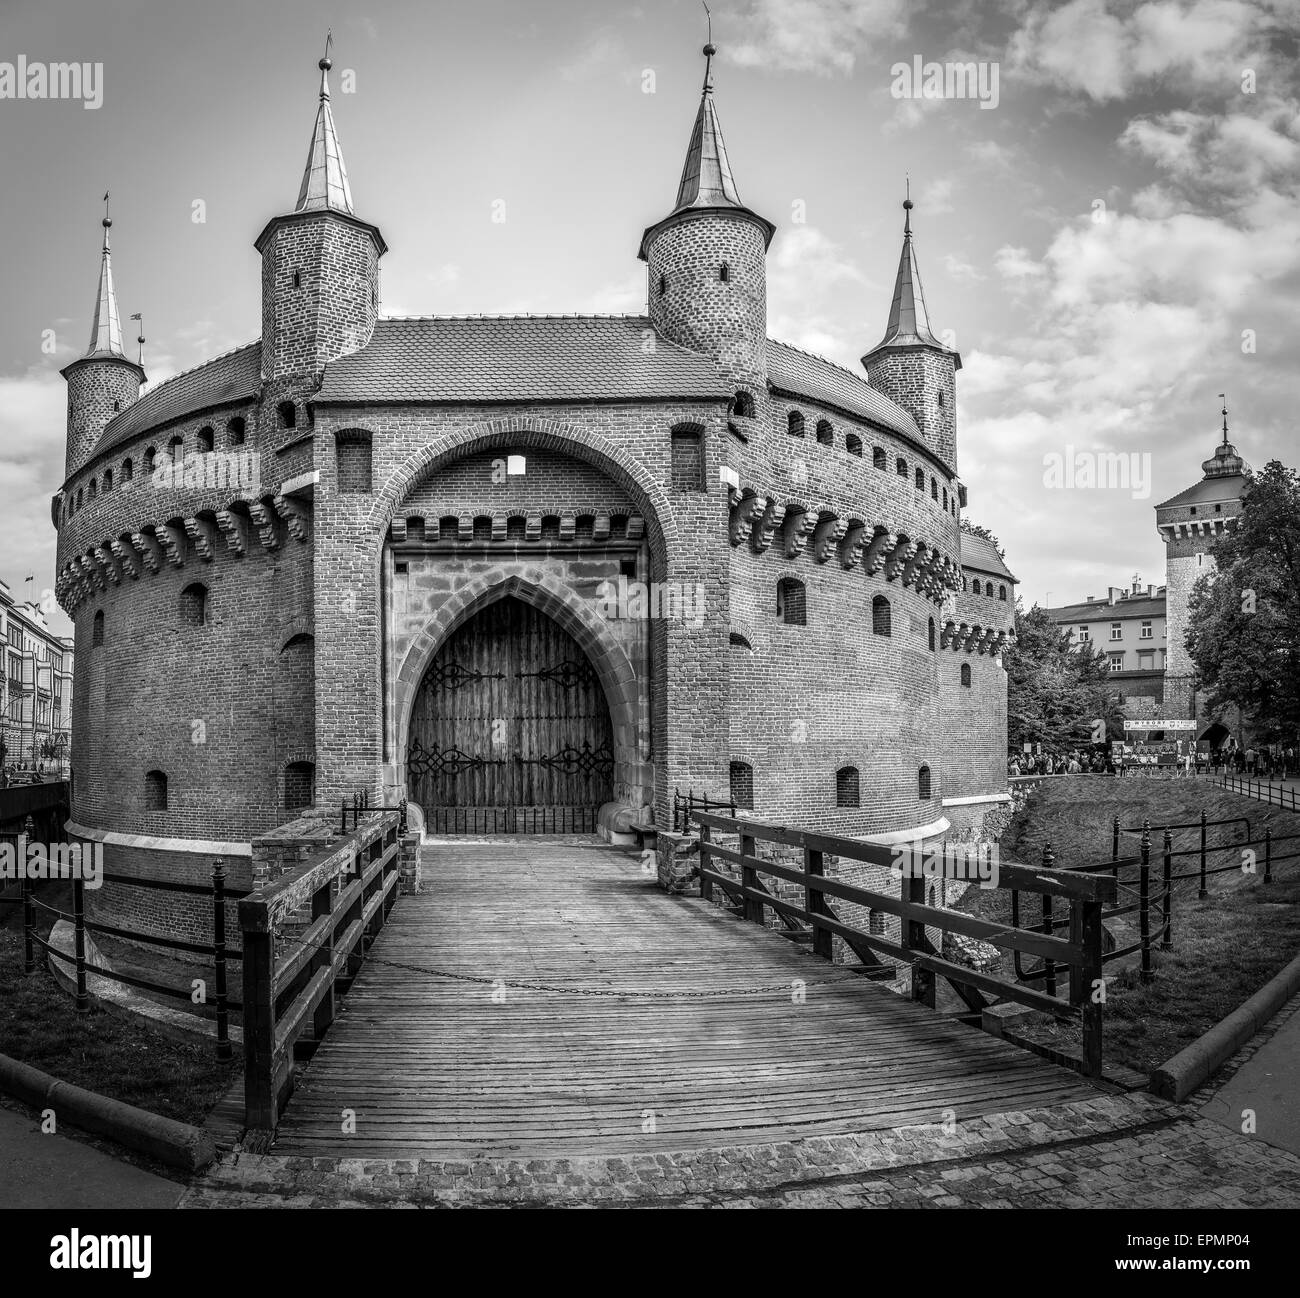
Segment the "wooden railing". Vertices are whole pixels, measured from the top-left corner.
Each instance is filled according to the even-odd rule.
[[[330,846],[324,858],[306,863],[245,897],[238,905],[244,957],[245,1126],[252,1132],[273,1132],[291,1091],[295,1046],[304,1055],[312,1051],[334,1019],[336,998],[346,991],[397,898],[400,845],[398,812],[387,810]]]
[[[1040,893],[1068,903],[1069,937],[1032,931],[925,904],[926,876],[917,868],[923,854],[905,845],[893,848],[699,810],[694,817],[701,825],[700,858],[701,896],[710,901],[717,887],[739,905],[742,918],[762,924],[770,907],[787,925],[805,928],[814,953],[831,959],[833,938],[839,936],[869,970],[878,966],[880,955],[911,967],[911,998],[934,1009],[937,977],[943,977],[973,1012],[991,1005],[984,992],[1082,1025],[1081,1071],[1090,1078],[1102,1075],[1102,907],[1117,897],[1113,877],[998,864],[995,887]],[[981,972],[943,958],[926,936],[926,926],[979,939],[1048,961],[1069,975],[1067,1001],[991,973]],[[898,892],[876,892],[825,876],[826,856],[889,870],[898,880]],[[899,917],[899,942],[842,921],[832,905],[837,900]],[[759,858],[755,847],[759,840],[803,850],[802,869]],[[764,875],[803,887],[803,904],[773,895],[763,884]],[[714,830],[739,836],[739,851],[714,841]],[[714,868],[719,859],[739,867],[740,879]]]

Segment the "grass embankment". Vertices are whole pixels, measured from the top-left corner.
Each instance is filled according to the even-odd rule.
[[[199,1124],[229,1088],[241,1067],[240,1060],[218,1062],[212,1045],[176,1041],[152,1030],[144,1024],[93,1006],[87,1014],[76,1014],[72,998],[56,984],[39,949],[37,971],[24,976],[21,906],[0,905],[0,1052],[43,1070],[60,1079],[176,1120]],[[39,894],[51,905],[71,908],[48,884]],[[48,915],[38,911],[38,934],[46,939],[52,924]]]
[[[1106,1058],[1148,1072],[1194,1040],[1246,1000],[1300,952],[1300,860],[1276,863],[1271,884],[1263,884],[1263,848],[1258,848],[1258,874],[1249,876],[1239,869],[1245,825],[1225,825],[1209,830],[1208,867],[1233,865],[1227,872],[1208,875],[1208,898],[1198,901],[1196,877],[1175,881],[1172,891],[1172,952],[1154,951],[1155,981],[1144,986],[1136,980],[1136,955],[1107,965],[1108,984],[1104,1034]],[[1275,836],[1300,832],[1300,817],[1214,787],[1204,780],[1072,778],[1049,781],[1040,786],[1010,824],[1000,843],[1002,860],[1040,864],[1044,844],[1051,842],[1057,868],[1110,859],[1112,820],[1117,813],[1124,827],[1152,823],[1152,896],[1159,896],[1162,827],[1197,820],[1203,808],[1209,821],[1247,816],[1253,840],[1261,838],[1266,824]],[[1078,1030],[1037,1014],[1016,1020],[1010,1029],[1066,1049],[1077,1046]],[[1009,922],[1009,894],[974,890],[960,908]],[[1137,940],[1137,914],[1107,924],[1120,948]],[[1199,847],[1199,829],[1173,830],[1174,851]],[[1199,862],[1195,855],[1173,858],[1172,874],[1195,875]],[[1121,835],[1121,857],[1138,853],[1138,835]],[[1021,897],[1034,905],[1021,916],[1022,925],[1038,922],[1037,897]],[[1300,839],[1277,845],[1273,859],[1300,851]],[[1159,913],[1152,913],[1152,940],[1158,948]],[[1011,970],[1010,954],[1004,956],[1004,973]]]

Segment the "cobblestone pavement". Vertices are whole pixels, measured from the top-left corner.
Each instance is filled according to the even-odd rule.
[[[239,1154],[226,1157],[186,1193],[182,1207],[700,1206],[771,1207],[1300,1207],[1300,1159],[1147,1095],[1132,1093],[1043,1109],[998,1114],[945,1128],[929,1126],[789,1142],[620,1158],[465,1162],[300,1158]]]

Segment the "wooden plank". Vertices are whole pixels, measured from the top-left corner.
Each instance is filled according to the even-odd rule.
[[[1063,1018],[1079,1017],[1077,1012],[1067,1003],[1013,982],[954,963],[932,955],[922,954],[914,957],[914,963],[952,980],[964,982],[993,994]]]

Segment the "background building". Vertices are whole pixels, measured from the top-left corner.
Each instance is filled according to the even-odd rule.
[[[4,670],[0,680],[0,735],[3,739],[5,767],[43,768],[48,773],[67,774],[69,760],[73,678],[73,641],[53,634],[38,604],[16,602],[7,584],[0,580],[0,651],[4,656]]]

